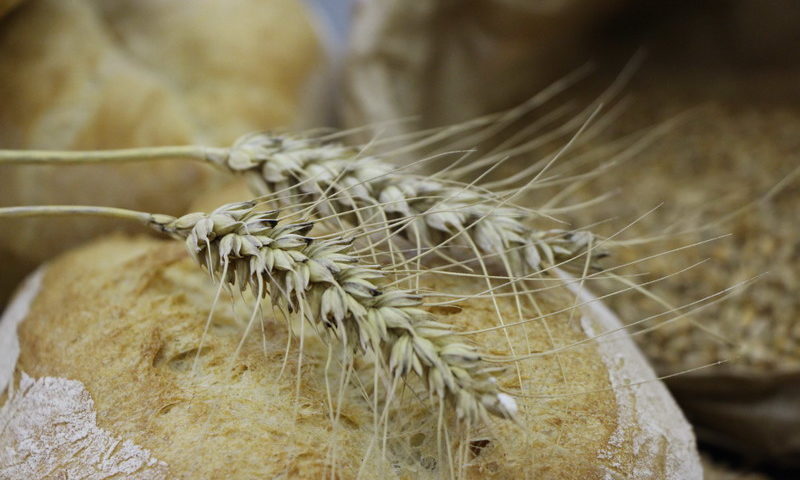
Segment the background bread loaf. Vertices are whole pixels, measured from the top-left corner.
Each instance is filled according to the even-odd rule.
[[[0,20],[0,148],[82,150],[161,145],[198,144],[223,147],[242,134],[256,130],[294,126],[306,122],[303,105],[309,97],[309,82],[322,65],[321,52],[309,13],[301,2],[290,0],[259,1],[249,0],[155,1],[32,0],[21,3]],[[0,166],[0,205],[81,204],[116,206],[177,214],[184,211],[191,199],[215,182],[216,173],[204,165],[190,162],[162,161],[145,164],[74,166]],[[45,259],[102,232],[127,227],[115,221],[84,218],[65,221],[50,219],[5,223],[0,231],[0,261],[5,266],[0,281],[0,304],[26,272]]]

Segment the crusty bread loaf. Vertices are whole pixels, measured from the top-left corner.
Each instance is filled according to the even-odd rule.
[[[364,460],[361,478],[439,478],[447,469],[447,457],[439,457],[436,447],[436,412],[406,391],[389,421],[385,457],[373,431],[373,413],[356,383],[346,384],[340,401],[334,394],[341,416],[334,429],[329,415],[325,368],[327,348],[306,325],[303,368],[296,394],[297,340],[289,350],[287,370],[280,374],[287,342],[286,322],[264,305],[263,324],[255,326],[237,358],[233,358],[249,311],[240,299],[236,319],[224,293],[202,348],[195,373],[192,368],[216,287],[176,242],[116,236],[68,253],[47,265],[39,292],[18,328],[21,352],[17,366],[25,391],[12,397],[28,418],[50,418],[39,410],[56,407],[35,401],[50,384],[84,401],[83,423],[93,420],[84,411],[96,412],[97,445],[107,445],[108,438],[125,440],[133,462],[149,475],[130,478],[320,478],[331,473],[331,460],[336,458],[336,478],[355,478]],[[584,478],[699,479],[702,475],[690,426],[627,336],[620,331],[559,352],[521,362],[498,376],[502,387],[519,392],[521,379],[528,397],[518,396],[520,425],[501,420],[473,429],[463,472],[468,478]],[[541,320],[507,330],[517,353],[537,352],[574,344],[620,325],[611,313],[599,306],[575,315],[559,314],[547,318],[548,332]],[[81,464],[64,447],[31,451],[23,440],[36,426],[24,421],[7,405],[0,417],[15,427],[0,437],[0,464],[7,462],[6,472],[34,472],[36,462],[49,465],[52,475]],[[474,298],[457,307],[434,308],[441,318],[465,331],[497,324],[491,300]],[[438,276],[427,279],[424,287],[464,293],[475,290],[475,280]],[[486,353],[508,354],[508,343],[502,331],[472,337]],[[575,298],[566,291],[540,298],[545,313],[573,303]],[[499,308],[508,322],[517,318],[513,299],[498,297]],[[355,375],[367,386],[372,378],[367,362],[358,361]],[[336,394],[339,367],[331,367],[329,375]],[[74,419],[66,413],[57,419],[66,425]],[[457,435],[451,448],[460,451]]]
[[[304,87],[320,63],[319,45],[306,10],[299,0],[211,0],[191,1],[127,0],[110,2],[86,0],[32,0],[23,2],[0,21],[0,148],[87,150],[162,145],[202,144],[225,147],[236,138],[251,131],[292,126],[299,120]],[[69,204],[105,205],[176,214],[184,212],[189,201],[215,180],[213,170],[197,163],[163,161],[111,166],[0,166],[0,205]],[[0,231],[0,261],[4,266],[0,282],[0,305],[22,275],[40,262],[95,235],[127,226],[114,221],[84,218],[67,220],[39,219],[5,223]]]

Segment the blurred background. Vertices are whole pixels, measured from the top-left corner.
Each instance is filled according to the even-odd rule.
[[[793,0],[705,0],[668,2],[653,0],[419,0],[415,1],[281,0],[0,0],[0,148],[95,149],[194,143],[225,146],[244,133],[264,129],[356,128],[352,141],[403,135],[417,130],[453,124],[529,102],[530,108],[491,139],[462,138],[459,145],[489,151],[511,138],[531,139],[493,174],[503,189],[521,185],[513,174],[558,151],[596,110],[594,120],[549,174],[574,181],[544,185],[528,194],[527,205],[547,207],[575,228],[585,226],[607,237],[625,229],[613,254],[615,265],[650,257],[635,268],[647,281],[707,261],[649,289],[652,295],[615,296],[608,302],[627,324],[662,310],[665,304],[682,306],[758,276],[743,292],[698,313],[650,330],[646,323],[631,331],[692,421],[707,462],[707,478],[796,478],[800,477],[800,164],[800,2]],[[172,213],[186,211],[196,191],[221,187],[228,179],[202,166],[164,161],[147,166],[81,166],[68,171],[45,167],[0,167],[0,205],[90,203]],[[22,277],[42,261],[101,232],[124,228],[110,220],[84,219],[67,222],[8,221],[0,233],[0,305]],[[698,243],[667,256],[658,254]]]

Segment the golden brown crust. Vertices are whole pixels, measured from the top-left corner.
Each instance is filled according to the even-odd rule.
[[[302,478],[317,478],[325,456],[328,421],[319,405],[320,395],[305,401],[298,413],[303,435],[292,435],[286,424],[292,412],[293,376],[287,375],[277,383],[286,338],[284,326],[268,322],[269,343],[266,355],[261,351],[260,339],[254,335],[235,363],[229,359],[239,339],[240,330],[222,322],[212,327],[201,358],[199,375],[193,378],[190,369],[203,328],[212,291],[197,268],[187,260],[181,244],[141,239],[132,242],[118,239],[107,241],[54,263],[43,288],[55,294],[40,297],[20,334],[24,352],[19,367],[37,376],[48,375],[82,380],[95,401],[99,426],[162,455],[175,478],[271,478],[289,466]],[[184,288],[173,288],[183,275],[190,277]],[[95,256],[104,257],[93,265],[86,265]]]
[[[287,371],[280,375],[287,338],[287,326],[264,307],[264,337],[256,324],[239,357],[232,360],[248,311],[241,311],[235,321],[224,295],[201,352],[197,372],[192,374],[192,365],[215,289],[200,269],[188,259],[179,243],[140,238],[133,240],[115,236],[63,256],[48,267],[42,289],[19,331],[22,354],[17,368],[35,377],[52,376],[81,381],[94,399],[98,427],[147,449],[154,457],[167,463],[174,478],[258,478],[285,474],[293,478],[318,478],[329,470],[331,446],[335,445],[338,478],[354,478],[372,438],[373,415],[356,387],[347,386],[342,404],[342,418],[333,435],[328,414],[324,367],[327,349],[312,334],[306,337],[298,408],[295,402],[296,343],[289,354]],[[489,438],[488,444],[470,449],[469,478],[602,478],[607,473],[632,474],[643,466],[652,474],[641,478],[669,478],[675,471],[664,452],[681,451],[683,441],[656,419],[625,425],[625,417],[643,406],[628,404],[611,386],[615,378],[594,341],[558,354],[519,363],[522,380],[528,393],[538,398],[519,398],[522,428],[504,420],[473,432],[473,438]],[[363,478],[395,478],[394,463],[402,478],[435,478],[435,415],[427,405],[409,396],[391,422],[386,462],[373,449]],[[517,352],[542,351],[584,340],[587,334],[579,316],[557,315],[547,320],[552,340],[540,321],[527,325],[527,342],[521,328],[508,329]],[[496,325],[494,308],[488,300],[470,300],[459,309],[439,308],[436,312],[465,330]],[[506,335],[497,332],[476,337],[485,352],[508,354]],[[438,278],[426,284],[439,290],[466,291],[476,282]],[[552,294],[540,304],[544,311],[553,311],[574,299]],[[641,432],[655,426],[662,429],[646,439],[658,441],[659,456],[641,444]],[[517,391],[520,379],[513,367],[499,378],[504,388]],[[506,319],[516,318],[514,302],[501,298],[498,305]],[[372,376],[361,361],[362,382],[369,384]],[[679,459],[693,466],[692,450]],[[650,393],[671,403],[666,392]],[[687,428],[679,413],[675,421]]]

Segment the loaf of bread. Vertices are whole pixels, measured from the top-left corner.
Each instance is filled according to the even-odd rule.
[[[298,0],[207,0],[193,1],[126,0],[113,2],[85,0],[33,0],[22,2],[0,20],[0,149],[85,150],[187,144],[225,146],[239,136],[253,131],[292,126],[304,122],[304,99],[310,97],[304,89],[320,65],[321,52],[308,10]],[[107,166],[0,166],[0,206],[47,204],[84,204],[114,206],[179,214],[185,210],[189,201],[214,182],[215,172],[203,165],[184,161],[155,162]],[[0,282],[0,304],[18,281],[39,262],[98,234],[126,226],[114,221],[86,218],[63,221],[52,219],[5,223],[0,233],[0,263],[4,264]]]
[[[702,473],[691,427],[612,314],[582,289],[549,294],[538,299],[545,314],[575,303],[574,292],[586,306],[576,314],[560,313],[517,327],[471,337],[483,352],[508,355],[509,341],[518,353],[561,351],[522,361],[497,375],[499,384],[518,395],[519,423],[500,419],[472,427],[468,444],[451,426],[446,434],[452,442],[437,449],[437,411],[407,391],[397,399],[384,428],[376,436],[369,389],[373,378],[367,360],[357,361],[351,379],[339,388],[342,367],[327,364],[328,348],[307,324],[305,328],[302,367],[298,376],[298,336],[304,333],[297,322],[291,343],[285,319],[267,305],[235,357],[251,308],[238,296],[233,308],[224,292],[204,338],[204,332],[216,287],[176,241],[114,236],[67,253],[46,266],[40,279],[29,282],[0,325],[3,342],[18,331],[19,357],[0,365],[15,365],[16,380],[7,385],[11,391],[0,416],[4,429],[0,442],[0,475],[7,478],[81,478],[89,472],[145,479],[186,478],[216,479],[287,478],[366,478],[440,478],[450,474],[473,478],[584,478],[701,479]],[[453,307],[430,307],[434,313],[463,331],[497,325],[492,300],[475,298]],[[423,288],[466,293],[475,289],[474,279],[427,275]],[[507,322],[517,319],[514,298],[500,296],[497,305]],[[332,421],[330,405],[338,412],[338,421]]]

